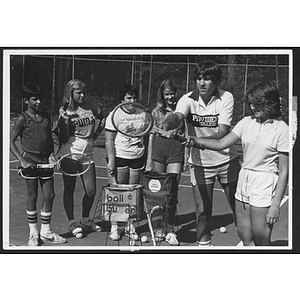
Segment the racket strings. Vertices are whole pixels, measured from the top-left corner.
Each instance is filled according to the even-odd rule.
[[[69,154],[62,157],[59,162],[58,164],[58,168],[63,174],[71,176],[76,176],[81,175],[87,172],[93,160],[85,156],[85,155],[73,153],[74,154]]]
[[[133,137],[141,137],[147,134],[151,129],[153,125],[153,119],[152,115],[148,112],[146,108],[140,104],[135,102],[130,104],[126,103],[123,103],[117,106],[114,111],[112,115],[112,123],[116,130],[120,133],[126,136]],[[132,109],[123,109],[129,107]]]

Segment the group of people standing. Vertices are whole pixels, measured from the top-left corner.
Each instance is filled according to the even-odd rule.
[[[245,246],[270,246],[272,227],[279,217],[280,205],[288,180],[288,162],[289,146],[288,125],[281,119],[281,105],[279,91],[274,83],[267,81],[255,83],[248,91],[246,97],[252,115],[242,118],[232,130],[234,99],[232,94],[219,88],[222,77],[222,69],[214,61],[204,61],[197,65],[194,72],[195,89],[179,98],[179,90],[173,82],[167,79],[160,84],[157,95],[157,104],[152,113],[155,126],[187,138],[186,142],[163,137],[151,131],[148,137],[127,137],[116,131],[112,123],[112,112],[105,119],[100,109],[91,103],[84,101],[85,85],[82,81],[74,79],[67,84],[59,114],[58,128],[60,143],[59,157],[68,152],[81,152],[93,159],[93,140],[105,129],[107,164],[109,183],[132,184],[139,183],[142,172],[152,170],[161,173],[176,173],[178,185],[181,174],[186,168],[188,159],[196,216],[196,235],[198,247],[211,246],[211,222],[213,202],[213,193],[216,177],[221,184],[233,213],[238,235]],[[41,92],[38,86],[30,83],[24,89],[23,99],[29,108],[19,116],[11,132],[11,151],[17,158],[23,168],[38,163],[46,163],[55,159],[52,154],[50,118],[41,109]],[[57,243],[63,243],[67,240],[51,230],[50,225],[54,195],[53,171],[45,169],[32,169],[26,182],[28,191],[26,211],[30,230],[28,245],[33,246],[39,245],[41,240]],[[63,175],[64,187],[63,202],[72,235],[79,238],[83,236],[83,230],[102,231],[101,227],[89,219],[90,212],[96,192],[95,163],[87,172],[81,176],[84,191],[81,220],[77,222],[74,217],[74,194],[76,178]],[[155,232],[156,237],[173,245],[179,245],[175,227],[176,205],[168,211],[169,216],[167,229]],[[119,92],[119,102],[137,102],[138,92],[132,85],[125,85]],[[40,234],[37,228],[37,212],[38,182],[42,188],[43,202],[41,209],[41,227]],[[125,227],[125,234],[134,239],[140,238],[133,224],[129,221]],[[110,236],[111,240],[120,240],[118,223],[111,224]],[[243,161],[242,166],[234,146],[240,139],[243,150]],[[20,135],[23,153],[20,152],[15,143]],[[100,119],[99,127],[95,130],[96,119]],[[89,122],[77,122],[83,118]]]

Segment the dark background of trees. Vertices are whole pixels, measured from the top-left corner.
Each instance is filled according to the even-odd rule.
[[[52,115],[55,121],[66,83],[73,78],[82,79],[87,85],[86,100],[96,102],[107,114],[118,102],[118,91],[124,85],[132,82],[139,89],[139,97],[143,104],[151,109],[155,106],[157,89],[161,81],[167,78],[171,79],[179,88],[181,94],[194,89],[193,71],[195,64],[199,61],[210,59],[216,61],[221,66],[223,73],[222,81],[219,87],[233,93],[235,100],[234,124],[243,117],[244,111],[243,101],[245,89],[252,83],[261,80],[272,80],[277,83],[283,100],[283,107],[284,119],[288,122],[289,76],[289,56],[285,54],[274,54],[266,55],[256,54],[248,55],[239,54],[235,55],[144,55],[83,55],[57,55],[53,56],[41,55],[14,55],[10,56],[11,78],[11,114],[16,117],[24,109],[21,94],[22,83],[34,82],[41,86],[44,93],[43,102],[44,106]]]

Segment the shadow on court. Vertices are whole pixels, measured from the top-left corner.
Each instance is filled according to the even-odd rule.
[[[28,226],[25,211],[27,191],[25,181],[17,174],[16,161],[14,157],[10,157],[10,179],[9,196],[3,199],[4,224],[3,229],[6,245],[12,244],[22,246],[27,243],[28,235]],[[87,247],[90,249],[95,246],[100,247],[107,245],[113,247],[124,246],[128,246],[128,238],[124,236],[120,242],[107,241],[107,236],[110,227],[108,222],[96,222],[105,230],[102,232],[84,232],[84,238],[78,240],[70,234],[68,230],[68,222],[64,210],[62,201],[63,185],[61,174],[55,174],[55,190],[56,196],[54,202],[53,215],[51,223],[54,231],[67,238],[68,244],[45,244],[38,248],[42,250],[44,246],[59,247],[63,248],[68,247],[72,250],[72,247]],[[212,242],[213,246],[224,246],[229,247],[234,250],[236,246],[240,243],[233,220],[232,214],[225,196],[217,183],[214,198],[213,213],[211,225],[212,233]],[[191,246],[196,246],[195,210],[195,206],[189,181],[188,171],[182,176],[179,191],[180,204],[177,210],[177,235],[180,242],[180,248]],[[289,243],[288,236],[288,209],[289,205],[287,201],[281,208],[279,223],[275,224],[272,236],[272,247],[287,247]],[[94,147],[97,176],[97,193],[94,206],[99,198],[102,187],[107,185],[107,178],[105,162],[105,149],[102,147]],[[75,192],[75,210],[79,219],[81,210],[81,201],[83,194],[82,184],[79,178]],[[137,231],[141,236],[145,235],[150,239],[151,237],[146,219],[144,214],[143,219],[137,223]],[[223,226],[227,228],[226,233],[221,233],[219,229]],[[38,206],[41,202],[41,192],[39,195]],[[148,242],[145,246],[150,246],[153,244]],[[169,246],[166,242],[162,246]]]
[[[195,231],[196,223],[196,214],[194,213],[187,213],[189,214],[184,214],[180,215],[177,217],[178,227],[180,228],[177,232],[178,237],[181,242],[193,244],[197,242],[196,237],[196,229]],[[218,229],[223,226],[227,227],[228,225],[233,224],[233,219],[232,214],[228,213],[228,214],[212,216],[211,223],[211,229],[212,233],[213,231]]]

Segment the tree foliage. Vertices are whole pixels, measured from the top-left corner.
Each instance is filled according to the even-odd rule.
[[[142,103],[152,109],[156,102],[156,95],[159,84],[166,78],[171,79],[179,88],[181,94],[194,89],[193,69],[197,61],[208,59],[216,61],[221,66],[223,73],[222,81],[219,87],[231,92],[235,98],[234,124],[243,116],[245,108],[243,101],[245,90],[250,84],[259,80],[272,80],[277,82],[283,99],[284,119],[288,119],[289,78],[288,55],[283,54],[277,55],[267,55],[255,54],[249,55],[238,54],[234,55],[153,55],[151,64],[151,55],[104,55],[92,56],[88,55],[75,57],[70,55],[42,56],[29,55],[25,56],[17,55],[11,56],[11,113],[20,114],[23,108],[21,93],[22,84],[31,81],[40,85],[43,91],[43,101],[45,108],[56,118],[66,84],[72,77],[80,79],[87,83],[87,100],[92,101],[101,107],[107,114],[113,107],[119,103],[118,90],[125,84],[133,82],[140,91],[140,99]]]

